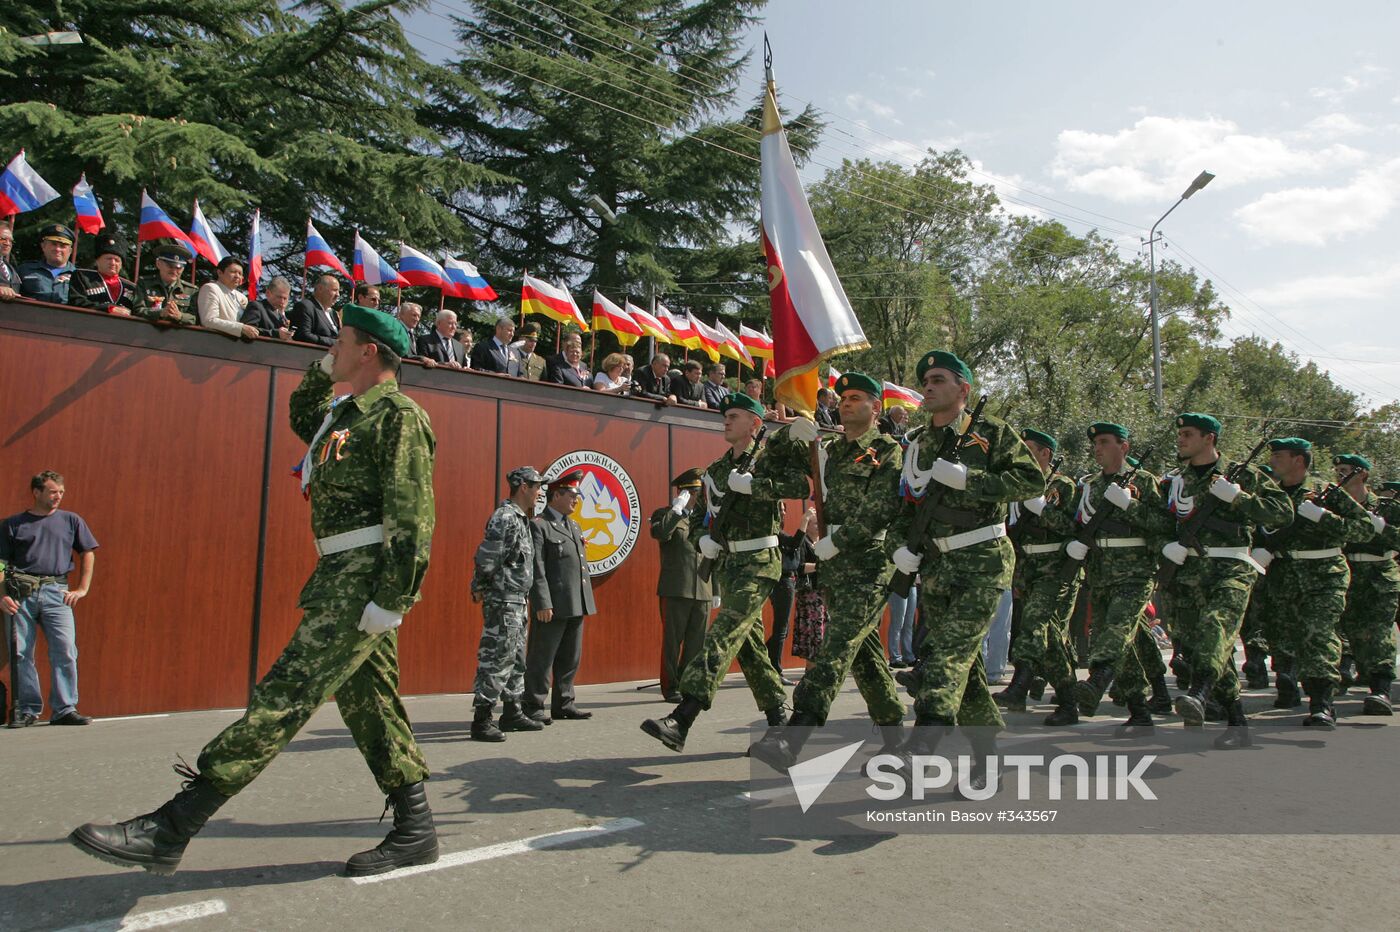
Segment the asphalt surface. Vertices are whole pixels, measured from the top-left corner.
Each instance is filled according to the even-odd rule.
[[[1395,836],[1287,835],[926,835],[772,837],[754,830],[743,794],[749,781],[748,730],[761,719],[740,679],[731,676],[711,712],[700,717],[684,754],[673,754],[638,730],[641,719],[667,711],[656,692],[622,684],[581,688],[580,705],[596,715],[490,745],[468,740],[469,696],[408,699],[408,709],[434,773],[428,788],[444,855],[436,870],[361,885],[339,875],[345,857],[379,842],[390,822],[377,823],[383,802],[334,706],[327,706],[254,784],[227,804],[191,844],[178,874],[167,878],[113,867],[83,855],[64,840],[70,829],[86,821],[118,821],[156,808],[179,788],[170,768],[179,753],[192,762],[205,740],[239,713],[235,710],[96,722],[91,727],[0,730],[0,930],[109,929],[465,928],[750,929],[913,927],[1030,928],[1072,924],[1123,929],[1348,925],[1353,928],[1392,928],[1400,909]],[[849,684],[833,711],[832,719],[863,717],[861,698]],[[1252,695],[1250,710],[1274,719],[1299,716],[1270,710],[1263,692]],[[1355,693],[1338,704],[1344,720],[1360,712]],[[1393,786],[1377,786],[1377,797],[1392,806]],[[1123,715],[1105,700],[1102,721]]]

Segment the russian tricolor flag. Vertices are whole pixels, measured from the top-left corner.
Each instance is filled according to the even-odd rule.
[[[434,259],[401,242],[400,260],[398,274],[409,285],[438,288],[447,293],[456,294],[455,288],[448,282],[446,272]]]
[[[262,261],[260,231],[260,209],[256,209],[252,217],[249,246],[247,274],[248,296],[250,301],[258,299],[258,285],[262,272]]]
[[[387,261],[381,258],[377,252],[364,241],[356,230],[354,241],[351,280],[376,285],[386,284],[401,285],[408,284]]]
[[[81,232],[92,234],[99,232],[106,225],[91,185],[86,181],[85,172],[71,191],[76,215],[76,225]]]
[[[204,216],[196,198],[193,203],[191,227],[189,234],[189,242],[194,250],[212,264],[216,265],[229,254],[220,243],[207,220]]]
[[[307,229],[307,239],[304,263],[304,268],[323,267],[329,268],[350,279],[350,273],[334,253],[327,241],[320,234],[308,218]]]
[[[23,148],[10,162],[0,175],[0,216],[7,216],[36,209],[59,196],[58,192],[54,189],[29,166]]]
[[[138,238],[138,242],[167,238],[178,240],[192,246],[189,238],[154,201],[143,188],[142,194]]]
[[[465,299],[487,301],[494,300],[498,297],[496,292],[479,273],[476,267],[469,262],[448,257],[445,262],[445,271],[447,280],[454,289],[450,293]]]

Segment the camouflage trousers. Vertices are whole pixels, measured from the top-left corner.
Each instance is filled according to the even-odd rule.
[[[787,699],[779,671],[774,668],[766,650],[762,610],[781,571],[777,550],[748,554],[724,555],[715,563],[711,580],[721,596],[721,607],[705,636],[701,652],[682,672],[678,692],[701,703],[702,708],[708,710],[733,661],[737,658],[742,672],[760,710],[767,711],[783,707]]]
[[[1053,685],[1059,686],[1074,679],[1075,659],[1068,626],[1077,599],[1081,576],[1077,575],[1067,583],[1060,578],[1057,559],[1054,565],[1039,573],[1027,572],[1021,602],[1021,625],[1011,651],[1011,659],[1015,664],[1028,666],[1033,672]]]
[[[482,603],[484,624],[479,644],[477,666],[473,689],[474,694],[473,707],[494,709],[498,701],[520,704],[524,688],[526,629],[526,604],[487,600]]]
[[[1349,574],[1322,574],[1309,571],[1310,567],[1296,565],[1305,561],[1277,560],[1270,567],[1270,585],[1276,587],[1273,594],[1274,611],[1267,629],[1267,635],[1275,658],[1283,657],[1287,663],[1296,664],[1296,677],[1299,684],[1309,680],[1329,680],[1335,684],[1340,682],[1341,641],[1337,632],[1337,624],[1345,609]]]
[[[368,598],[358,592],[304,604],[302,620],[283,652],[255,688],[245,714],[206,745],[198,758],[198,769],[221,794],[234,795],[246,786],[264,769],[327,699],[334,694],[341,716],[383,793],[424,780],[430,774],[398,694],[399,674],[396,631],[371,636],[356,629]]]
[[[1393,680],[1397,647],[1395,621],[1397,609],[1400,605],[1400,584],[1395,581],[1385,564],[1367,563],[1352,567],[1352,580],[1348,590],[1346,607],[1339,620],[1339,633],[1348,640],[1357,665],[1358,680],[1367,686],[1369,677],[1376,675]]]
[[[879,633],[879,627],[888,598],[887,584],[890,573],[860,573],[838,566],[828,569],[824,564],[819,571],[818,583],[828,615],[821,646],[793,694],[793,709],[823,724],[848,672],[853,676],[875,724],[894,724],[902,721],[905,711],[888,665]]]
[[[1165,600],[1174,640],[1189,666],[1193,681],[1209,676],[1215,680],[1212,697],[1228,706],[1239,697],[1239,681],[1234,660],[1234,645],[1244,623],[1257,573],[1243,562],[1222,558],[1193,558],[1176,576]]]
[[[1004,722],[988,688],[982,651],[983,643],[991,626],[1003,590],[995,587],[975,587],[960,585],[931,574],[924,578],[920,593],[920,609],[923,616],[923,638],[916,644],[920,673],[915,709],[919,719],[945,724],[1003,727]]]
[[[1268,640],[1268,618],[1275,609],[1268,577],[1264,576],[1259,578],[1251,590],[1249,601],[1240,633],[1240,639],[1244,645],[1247,657],[1265,657],[1271,652]]]
[[[1144,624],[1144,611],[1151,597],[1154,581],[1149,577],[1129,577],[1105,584],[1089,580],[1092,617],[1089,654],[1087,664],[1090,669],[1101,666],[1116,667]]]

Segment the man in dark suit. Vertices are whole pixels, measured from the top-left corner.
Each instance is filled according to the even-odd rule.
[[[293,307],[288,317],[296,341],[329,347],[334,344],[340,328],[339,316],[332,307],[340,292],[339,280],[332,273],[323,273],[317,277],[311,296],[300,299]]]
[[[634,376],[634,393],[660,401],[675,401],[675,397],[670,397],[669,373],[670,367],[670,357],[663,353],[657,353],[652,358],[649,365],[639,370]]]
[[[701,378],[702,366],[697,360],[688,360],[683,364],[682,373],[671,376],[669,394],[674,395],[678,404],[704,408],[708,407],[704,399],[704,390]]]
[[[241,317],[241,322],[256,328],[260,336],[285,340],[292,339],[292,330],[286,314],[290,301],[291,286],[288,280],[281,276],[276,276],[268,283],[264,298],[249,302]]]
[[[436,316],[434,330],[418,339],[418,354],[448,368],[462,369],[467,358],[466,350],[460,341],[454,338],[457,331],[457,318],[455,313],[449,310],[441,310]]]
[[[471,368],[479,371],[500,373],[518,377],[522,375],[521,358],[519,354],[511,345],[515,331],[515,324],[509,317],[503,316],[498,319],[492,336],[475,345],[471,352]]]
[[[665,701],[680,702],[677,690],[681,673],[702,648],[711,610],[712,589],[708,581],[699,577],[698,569],[703,558],[689,538],[691,519],[704,521],[704,498],[700,491],[703,479],[703,469],[693,467],[672,480],[678,496],[669,504],[658,509],[650,517],[650,534],[660,545],[661,563],[657,591],[662,603],[663,623],[661,686]]]
[[[527,639],[525,685],[522,706],[529,717],[548,725],[555,719],[581,720],[591,718],[593,713],[579,710],[575,705],[574,680],[581,659],[583,618],[596,612],[584,544],[578,525],[568,517],[577,506],[583,471],[576,470],[557,477],[549,486],[548,504],[543,513],[532,521],[531,529],[535,552],[535,570],[531,593],[533,612]],[[544,703],[551,698],[549,714],[544,713]]]
[[[19,293],[21,286],[21,279],[11,257],[14,240],[13,225],[7,221],[0,221],[0,298],[13,298]]]
[[[582,364],[582,352],[581,337],[577,334],[570,334],[564,338],[562,352],[548,359],[543,380],[547,382],[583,387],[589,387],[590,374],[587,367]]]

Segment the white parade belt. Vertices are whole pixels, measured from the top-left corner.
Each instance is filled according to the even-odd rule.
[[[1202,555],[1208,558],[1225,559],[1232,559],[1247,563],[1259,572],[1266,575],[1267,569],[1251,555],[1249,547],[1242,546],[1236,547],[1217,547],[1205,547]],[[1194,551],[1189,551],[1188,556],[1196,556]]]
[[[827,526],[827,535],[832,536],[844,525],[838,524],[832,524]],[[887,532],[884,528],[871,538],[872,541],[881,541],[885,540]]]
[[[1007,536],[1005,524],[1001,523],[945,537],[933,539],[932,543],[941,552],[945,553],[964,548],[980,543],[994,540]]]
[[[1041,543],[1037,544],[1027,544],[1022,546],[1022,550],[1025,554],[1030,555],[1046,554],[1058,551],[1064,547],[1063,543]]]
[[[1392,561],[1397,556],[1397,551],[1392,550],[1381,554],[1357,553],[1346,555],[1349,562],[1360,563],[1366,563]]]
[[[771,535],[763,537],[745,540],[728,542],[723,546],[728,553],[741,553],[750,552],[779,547],[779,540],[777,536]]]
[[[372,526],[365,527],[315,540],[315,548],[320,556],[326,556],[366,546],[382,543],[384,539],[384,526],[380,524]]]
[[[1331,548],[1310,550],[1291,550],[1286,552],[1291,558],[1308,560],[1319,559],[1342,556],[1342,550],[1339,546]]]
[[[1139,537],[1111,538],[1101,537],[1095,540],[1095,546],[1102,549],[1115,549],[1141,547],[1147,547],[1147,539]]]

